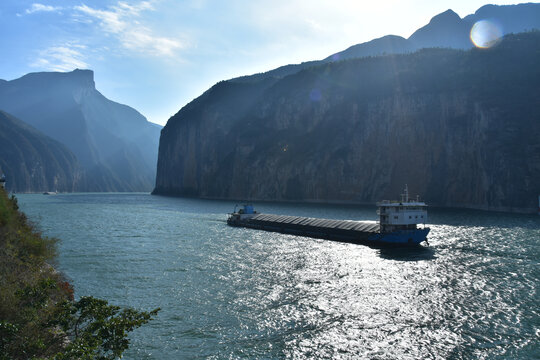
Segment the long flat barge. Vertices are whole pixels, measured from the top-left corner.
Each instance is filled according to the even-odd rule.
[[[372,221],[338,220],[285,215],[263,214],[256,212],[251,204],[244,205],[241,209],[230,214],[227,220],[228,225],[289,234],[360,244],[368,243],[402,245],[417,245],[426,240],[430,227],[417,228],[417,223],[424,223],[427,219],[426,203],[408,200],[408,191],[406,187],[404,198],[397,202],[385,201],[378,203],[378,209],[377,213],[380,217],[380,222]]]

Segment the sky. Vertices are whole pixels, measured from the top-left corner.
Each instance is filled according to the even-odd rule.
[[[463,18],[489,2],[473,0],[413,0],[409,1],[387,0],[370,1],[354,0],[169,0],[120,1],[116,0],[0,0],[0,79],[13,80],[29,72],[50,71],[70,71],[77,68],[93,70],[97,89],[109,99],[135,108],[151,121],[162,125],[181,108],[217,82],[239,76],[267,71],[282,65],[321,59],[359,43],[390,34],[408,37],[417,29],[427,24],[432,17],[450,8]],[[510,1],[490,1],[491,5],[515,4]]]

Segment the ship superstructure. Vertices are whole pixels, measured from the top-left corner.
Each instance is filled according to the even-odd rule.
[[[409,199],[408,187],[406,185],[400,201],[391,201],[385,200],[377,203],[378,208],[377,212],[381,229],[381,232],[391,232],[399,230],[416,230],[418,224],[425,224],[428,218],[427,211],[427,205],[423,202],[419,201],[418,197],[414,200]]]

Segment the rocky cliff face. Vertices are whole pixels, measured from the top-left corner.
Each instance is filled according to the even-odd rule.
[[[145,117],[132,108],[109,100],[96,90],[92,70],[76,70],[68,73],[49,72],[28,74],[18,79],[0,82],[0,108],[29,124],[44,134],[66,145],[76,156],[85,174],[84,181],[78,184],[77,191],[150,191],[154,185],[158,143],[160,127],[148,122]]]
[[[81,180],[81,173],[78,162],[74,154],[68,150],[65,146],[41,133],[23,122],[4,112],[0,111],[0,173],[6,174],[6,190],[18,192],[41,191],[51,191],[68,192],[73,191],[78,187]]]
[[[464,51],[436,49],[425,50],[409,55],[398,55],[336,62],[307,69],[279,80],[249,83],[220,82],[169,120],[161,135],[155,193],[231,199],[372,203],[385,198],[395,198],[405,183],[432,205],[473,207],[482,209],[528,211],[535,209],[540,187],[540,67],[540,33],[511,35],[493,49]]]

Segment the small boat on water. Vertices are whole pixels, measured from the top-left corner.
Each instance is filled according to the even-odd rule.
[[[56,192],[44,192],[43,195],[57,195],[58,193],[58,191],[54,191]]]
[[[430,228],[425,226],[427,219],[427,205],[418,199],[414,200],[409,199],[407,185],[400,201],[382,201],[377,203],[378,209],[379,221],[363,221],[324,219],[283,215],[263,214],[255,211],[253,205],[247,204],[230,214],[227,220],[228,225],[236,227],[243,227],[290,234],[359,244],[364,243],[401,245],[417,245],[427,240]],[[422,229],[417,226],[423,224]]]

